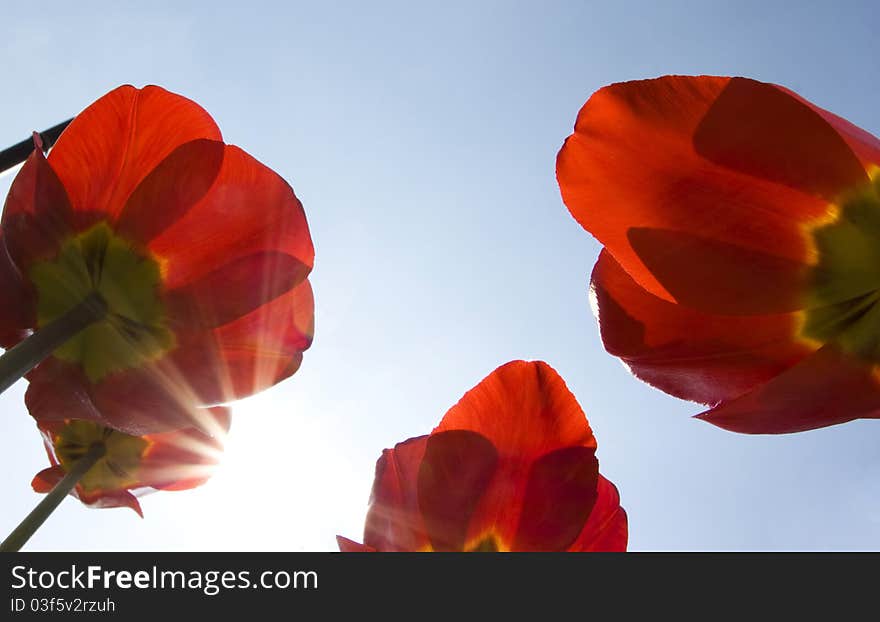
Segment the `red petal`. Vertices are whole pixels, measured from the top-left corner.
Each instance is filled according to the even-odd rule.
[[[78,485],[69,493],[89,507],[100,508],[129,507],[143,518],[143,514],[139,503],[136,497],[126,490],[102,491],[94,491],[87,493]],[[40,493],[49,493],[54,487],[65,476],[65,472],[60,466],[56,465],[39,472],[34,478],[31,485],[34,491]]]
[[[0,231],[0,291],[4,292],[4,304],[0,305],[0,347],[9,348],[16,344],[27,335],[28,328],[35,326],[35,306],[36,300],[34,292],[24,281],[9,256],[1,230]]]
[[[98,509],[124,507],[127,507],[133,510],[143,519],[143,513],[138,500],[135,496],[126,490],[114,491],[96,491],[92,493],[86,493],[78,486],[74,491],[83,503],[89,507]]]
[[[293,374],[298,368],[302,359],[302,352],[310,346],[313,330],[313,315],[314,303],[309,283],[305,281],[286,294],[230,323],[182,342],[161,365],[164,374],[186,384],[201,404],[212,404],[230,401],[251,395],[272,386]]]
[[[51,491],[57,483],[63,479],[65,472],[62,467],[58,465],[44,469],[37,473],[33,479],[31,485],[33,490],[38,493],[47,493]]]
[[[126,203],[119,217],[115,228],[117,233],[128,239],[137,241],[145,245],[182,217],[200,200],[204,197],[213,184],[219,172],[224,155],[225,145],[221,142],[203,139],[198,139],[181,145],[157,165],[136,188]]]
[[[811,273],[805,264],[763,252],[679,231],[634,227],[629,230],[627,237],[631,246],[652,274],[674,298],[677,303],[707,313],[734,315],[759,315],[792,312],[803,309],[807,303],[805,293],[810,284]]]
[[[880,416],[880,387],[874,368],[840,352],[834,346],[826,345],[797,365],[743,396],[722,403],[696,417],[731,431],[756,434],[792,433],[839,424],[858,418],[875,418]]]
[[[216,427],[199,407],[239,399],[269,387],[294,373],[301,362],[302,352],[311,342],[313,300],[308,282],[304,282],[292,291],[236,321],[209,332],[193,336],[154,363],[109,374],[95,385],[86,379],[80,368],[51,359],[51,363],[35,371],[27,396],[32,414],[39,420],[74,418],[93,420],[130,434],[138,435],[162,432],[188,427],[196,427],[210,434]]]
[[[88,389],[90,383],[79,366],[49,356],[27,375],[29,383],[25,396],[26,405],[31,415],[39,422],[58,422],[67,419],[79,419],[105,423],[105,419],[94,405]]]
[[[776,312],[789,308],[798,283],[798,270],[787,283],[784,268],[808,263],[811,249],[801,226],[826,215],[829,198],[867,180],[866,173],[848,145],[818,113],[774,86],[743,79],[704,77],[669,77],[611,85],[594,94],[581,110],[576,126],[558,156],[557,173],[564,201],[577,220],[604,244],[636,282],[658,297],[674,301],[674,294],[652,270],[665,253],[657,238],[641,249],[632,247],[632,228],[678,233],[677,241],[691,242],[685,248],[666,248],[680,273],[678,287],[711,304],[714,294],[733,306],[729,312]],[[785,286],[784,295],[767,297],[763,280],[745,278],[739,257],[745,257]],[[729,280],[737,283],[750,308],[739,307],[735,296],[726,295]],[[705,280],[705,264],[716,270],[715,283]],[[768,254],[792,262],[765,260]]]
[[[137,436],[191,427],[203,429],[207,433],[217,427],[212,418],[198,406],[199,399],[183,375],[165,366],[154,365],[144,368],[127,370],[111,374],[96,384],[92,384],[84,375],[79,367],[50,358],[45,361],[28,376],[31,383],[26,393],[26,404],[32,416],[39,421],[60,421],[73,418],[94,421],[123,432]]]
[[[102,97],[79,114],[62,134],[51,152],[49,160],[65,187],[75,210],[107,213],[111,221],[119,214],[131,194],[141,181],[179,146],[196,139],[222,140],[220,131],[207,112],[190,100],[155,86],[148,86],[140,90],[130,86],[122,86]]]
[[[276,251],[293,257],[309,268],[313,265],[314,251],[302,206],[287,183],[275,173],[238,148],[227,146],[222,167],[214,184],[205,197],[150,243],[149,247],[163,262],[165,284],[168,289],[176,289],[193,282],[230,262],[253,254]]]
[[[502,541],[502,546],[510,547],[514,540],[532,463],[542,456],[559,449],[578,446],[596,449],[596,442],[582,409],[555,370],[543,362],[513,361],[500,367],[467,393],[444,417],[434,433],[450,430],[467,430],[482,435],[494,445],[499,455],[498,467],[470,521],[467,542],[471,543],[491,532]]]
[[[869,133],[846,120],[805,100],[793,92],[783,88],[779,87],[790,95],[810,107],[824,118],[847,143],[859,159],[865,171],[871,171],[872,167],[880,166],[880,140]]]
[[[428,437],[422,436],[398,444],[392,449],[385,449],[376,465],[376,471],[365,526],[364,545],[379,551],[419,551],[428,548],[430,543],[419,511],[417,487],[417,480]]]
[[[785,185],[832,202],[839,198],[841,193],[867,181],[864,168],[847,143],[813,106],[783,88],[742,78],[734,78],[729,81],[702,119],[693,137],[695,151],[710,161],[736,171]]]
[[[552,367],[541,361],[512,361],[498,368],[462,397],[460,401],[447,412],[435,432],[460,429],[473,431],[487,438],[497,449],[503,460],[509,457],[518,460],[534,459],[557,449],[572,446],[596,447],[596,442],[582,409],[559,375]]]
[[[305,279],[310,269],[293,256],[277,252],[270,251],[256,253],[235,259],[192,282],[182,287],[167,293],[164,300],[170,323],[176,327],[177,334],[221,326],[234,321],[288,292]]]
[[[592,510],[597,498],[598,464],[594,448],[576,446],[556,450],[537,459],[531,467],[513,547],[517,551],[564,551],[577,538]]]
[[[585,552],[622,552],[626,550],[628,537],[628,529],[626,512],[620,506],[618,491],[615,485],[600,475],[597,490],[597,500],[583,530],[569,550]]]
[[[418,474],[418,503],[433,550],[438,551],[463,551],[472,516],[496,469],[498,461],[498,454],[491,442],[478,433],[466,430],[451,430],[433,433],[429,436]]]
[[[62,241],[71,232],[72,220],[71,207],[64,187],[41,151],[35,149],[14,179],[5,203],[2,218],[4,239],[11,259],[21,274],[26,275],[34,261],[46,259],[55,255]]]
[[[194,427],[209,433],[215,427],[212,417],[199,407],[200,399],[188,381],[185,375],[167,364],[140,369],[131,369],[109,375],[92,387],[91,392],[93,401],[105,424],[109,426],[132,435],[140,435],[172,431],[181,428]]]
[[[814,349],[795,337],[800,324],[796,314],[757,316],[725,316],[705,314],[658,298],[637,285],[607,251],[603,249],[593,271],[591,284],[603,342],[608,352],[621,358],[636,376],[668,393],[684,399],[711,404],[738,396],[767,381],[808,355]]]
[[[302,359],[302,352],[310,347],[314,330],[314,299],[309,281],[304,281],[290,292],[279,297],[249,314],[214,330],[213,334],[224,368],[222,376],[225,380],[223,402],[249,395],[270,387],[293,374],[297,370]]]
[[[204,412],[203,427],[210,427],[216,432],[216,436],[210,436],[197,429],[192,428],[151,435],[147,437],[152,444],[145,453],[138,473],[139,485],[165,490],[185,490],[199,486],[209,479],[220,459],[223,447],[223,439],[230,420],[229,408],[224,407],[215,407]]]
[[[377,552],[372,548],[367,546],[353,541],[342,536],[337,535],[336,537],[337,543],[341,552],[346,553]]]

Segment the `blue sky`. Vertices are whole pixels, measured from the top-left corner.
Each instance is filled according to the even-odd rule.
[[[236,407],[227,460],[214,479],[198,490],[144,497],[144,521],[128,510],[89,510],[69,498],[27,546],[31,550],[333,550],[335,534],[360,537],[375,461],[384,447],[431,430],[450,406],[494,368],[514,358],[543,359],[559,370],[587,413],[598,440],[601,471],[617,484],[630,521],[630,550],[880,550],[880,422],[861,421],[798,435],[771,437],[739,436],[689,418],[701,409],[638,383],[602,348],[587,297],[588,275],[601,247],[567,214],[555,181],[555,156],[586,97],[608,83],[673,73],[741,75],[782,84],[874,133],[880,133],[880,42],[875,33],[876,9],[867,2],[581,2],[484,2],[436,3],[208,3],[70,3],[11,4],[0,11],[0,46],[5,86],[0,105],[0,146],[69,117],[120,83],[158,84],[196,100],[214,116],[228,142],[241,146],[289,180],[306,208],[315,246],[316,337],[295,377]],[[47,463],[39,437],[23,405],[23,382],[0,397],[0,464],[4,469],[0,532],[7,533],[38,500],[28,482]]]

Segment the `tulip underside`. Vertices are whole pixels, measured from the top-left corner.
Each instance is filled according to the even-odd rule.
[[[77,420],[68,422],[52,439],[57,457],[63,469],[67,471],[95,444],[104,444],[106,454],[80,479],[79,484],[86,493],[98,490],[114,490],[129,488],[138,481],[136,474],[142,458],[150,443],[144,438],[121,433],[95,423]]]
[[[35,264],[29,273],[38,295],[37,324],[41,327],[62,316],[93,292],[97,292],[107,305],[106,315],[70,339],[54,353],[58,359],[80,364],[91,382],[97,382],[111,372],[138,366],[159,357],[175,344],[174,333],[167,327],[165,310],[158,295],[161,278],[160,266],[157,261],[136,251],[131,244],[113,233],[108,225],[103,222],[66,240],[56,258]]]

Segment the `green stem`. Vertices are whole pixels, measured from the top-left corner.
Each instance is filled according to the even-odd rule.
[[[93,323],[103,318],[106,313],[106,304],[98,293],[94,292],[62,316],[39,329],[0,356],[0,394],[4,391],[72,337]]]
[[[82,477],[106,454],[106,447],[102,442],[91,446],[86,454],[78,461],[41,501],[21,522],[0,545],[0,552],[10,552],[19,551],[23,546],[77,484]]]

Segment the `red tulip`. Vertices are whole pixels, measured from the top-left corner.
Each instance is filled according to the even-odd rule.
[[[314,252],[302,206],[289,185],[281,177],[237,147],[224,144],[214,120],[194,102],[154,86],[138,89],[124,85],[101,98],[75,118],[46,158],[36,148],[15,179],[4,207],[0,245],[0,284],[5,296],[0,315],[0,337],[5,347],[13,345],[33,330],[46,326],[95,294],[107,311],[31,372],[27,400],[31,412],[39,421],[88,420],[134,435],[203,426],[202,406],[226,402],[264,389],[295,373],[312,338],[313,300],[307,277],[313,263]]]
[[[710,405],[699,417],[724,428],[746,433],[785,433],[817,428],[880,414],[880,391],[876,370],[880,354],[880,232],[880,140],[780,86],[740,78],[667,76],[663,78],[610,85],[594,94],[580,111],[573,135],[567,139],[558,157],[557,174],[564,201],[575,218],[605,246],[593,271],[592,284],[603,342],[609,352],[621,358],[637,377],[673,395]]]
[[[103,445],[105,453],[85,474],[71,493],[87,506],[99,508],[128,507],[143,515],[136,495],[157,490],[179,490],[190,489],[203,483],[209,478],[217,464],[222,451],[222,438],[228,429],[229,417],[228,409],[219,406],[208,410],[205,415],[213,424],[216,436],[209,436],[194,428],[142,436],[129,435],[93,422],[77,420],[42,422],[38,424],[52,466],[38,473],[31,484],[36,492],[47,493],[62,479],[67,471],[96,443]]]
[[[544,362],[513,361],[497,369],[458,402],[430,435],[411,439],[384,451],[377,464],[363,545],[338,537],[341,551],[624,551],[627,539],[627,522],[615,486],[599,474],[595,439],[582,410],[560,376]]]

